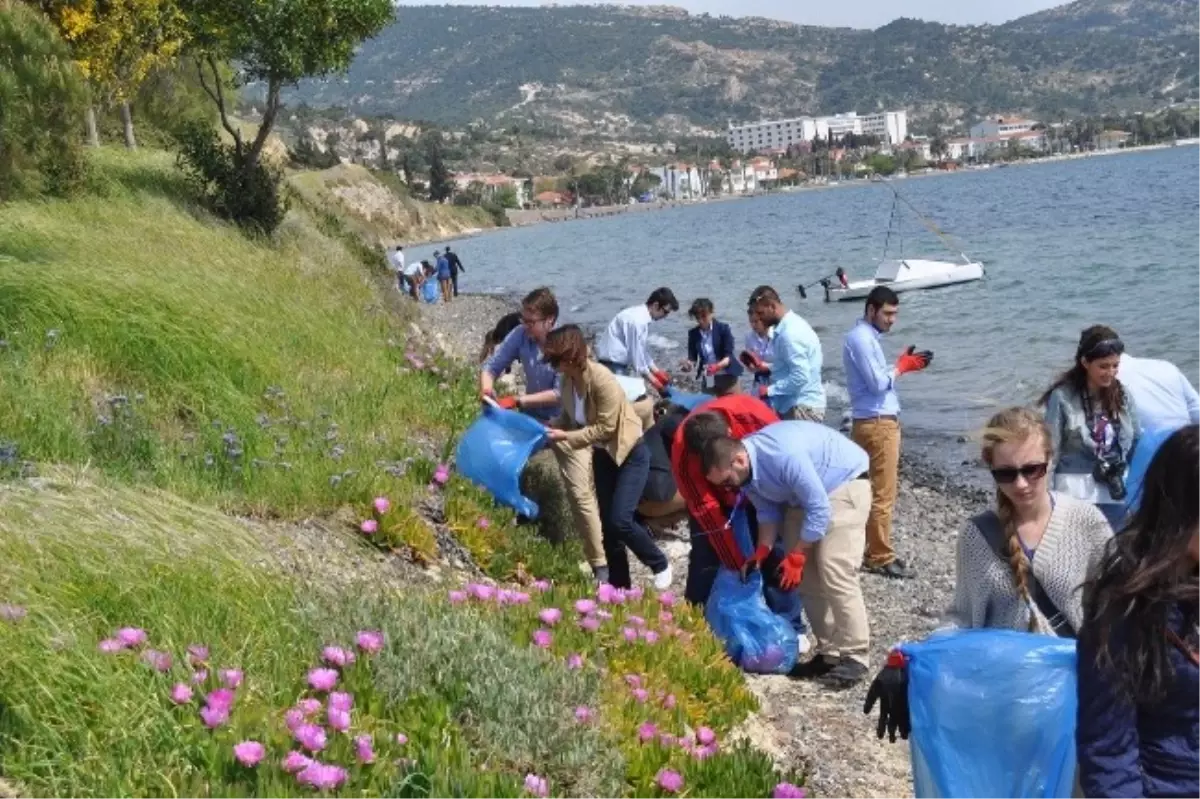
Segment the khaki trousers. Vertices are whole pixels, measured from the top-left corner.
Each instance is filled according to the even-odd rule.
[[[867,665],[870,639],[869,623],[859,576],[866,524],[871,504],[871,489],[868,480],[854,480],[835,489],[829,496],[832,507],[832,516],[824,537],[810,548],[799,590],[816,642],[816,652],[828,658],[846,657]],[[788,508],[783,525],[784,544],[790,550],[798,540],[805,514],[801,508]]]
[[[892,518],[898,487],[898,473],[901,444],[901,429],[897,419],[879,418],[853,421],[851,437],[853,441],[866,451],[870,459],[869,473],[872,492],[871,510],[866,529],[866,543],[863,560],[866,566],[873,568],[886,566],[897,558],[891,542]]]
[[[600,514],[594,485],[592,464],[593,447],[575,449],[567,446],[565,442],[557,442],[551,448],[559,465],[570,502],[577,532],[581,539],[585,556],[592,567],[603,566],[607,563],[603,548]]]
[[[806,406],[796,405],[786,411],[780,415],[781,420],[794,420],[820,422],[824,421],[825,409],[816,409]]]

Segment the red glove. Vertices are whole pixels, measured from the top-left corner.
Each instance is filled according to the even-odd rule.
[[[722,370],[717,364],[711,364],[705,367],[705,373],[710,376],[713,376]]]
[[[784,590],[789,590],[795,587],[801,582],[806,559],[806,554],[798,549],[789,553],[784,559],[779,568],[780,578],[780,585]]]
[[[666,389],[666,384],[660,381],[656,372],[651,372],[646,379],[657,392],[661,393]]]
[[[765,385],[759,385],[757,389],[757,393],[758,397],[764,401],[768,400],[768,392],[769,386]]]
[[[769,371],[769,366],[760,358],[747,350],[743,350],[739,356],[739,360],[748,368],[757,373]]]
[[[926,368],[932,360],[934,354],[930,351],[925,351],[915,352],[915,345],[910,345],[905,352],[898,359],[895,367],[898,375],[922,370]]]
[[[655,369],[650,372],[659,385],[654,386],[660,390],[666,387],[671,382],[671,378],[669,374],[663,370],[659,369]]]
[[[516,396],[505,396],[496,401],[499,407],[508,410],[514,410],[518,408],[518,400]]]
[[[743,581],[746,579],[750,572],[760,569],[763,563],[770,553],[770,548],[764,545],[759,545],[756,550],[753,556],[745,561],[741,569],[741,573]]]

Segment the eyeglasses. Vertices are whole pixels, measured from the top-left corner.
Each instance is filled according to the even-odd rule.
[[[1043,462],[1022,465],[1018,467],[1006,467],[990,469],[996,484],[1011,484],[1020,476],[1029,481],[1040,479],[1046,476],[1048,468],[1048,462]]]
[[[1124,342],[1119,339],[1107,339],[1099,342],[1090,349],[1083,357],[1092,360],[1122,354],[1125,348]]]

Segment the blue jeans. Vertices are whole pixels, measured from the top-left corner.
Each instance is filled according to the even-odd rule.
[[[637,558],[655,574],[667,569],[669,562],[650,532],[638,518],[636,512],[648,479],[650,467],[650,452],[644,441],[639,441],[630,451],[622,464],[618,467],[606,450],[596,448],[593,453],[593,473],[601,520],[603,546],[609,570],[609,583],[615,587],[628,589],[632,584],[627,550],[632,551]]]

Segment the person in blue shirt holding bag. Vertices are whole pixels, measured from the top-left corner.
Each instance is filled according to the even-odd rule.
[[[820,341],[812,327],[796,313],[787,309],[777,292],[771,286],[760,286],[752,293],[749,304],[767,328],[773,327],[771,355],[771,377],[768,385],[759,387],[758,394],[785,420],[823,421],[826,407],[826,396],[821,380],[823,356]]]
[[[734,356],[734,336],[729,325],[715,319],[713,302],[706,298],[698,298],[692,304],[687,314],[698,323],[688,331],[687,358],[683,365],[684,369],[695,369],[705,393],[722,396],[734,390],[743,371],[741,364]]]

